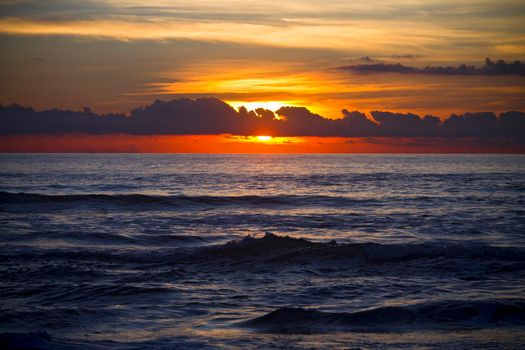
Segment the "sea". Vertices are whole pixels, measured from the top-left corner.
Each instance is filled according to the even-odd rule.
[[[468,349],[525,349],[525,155],[291,155],[259,154],[247,155],[193,154],[1,154],[0,159],[0,349]]]

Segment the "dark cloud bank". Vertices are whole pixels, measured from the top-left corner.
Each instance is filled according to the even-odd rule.
[[[508,63],[502,60],[492,61],[487,57],[484,66],[478,68],[474,66],[469,66],[464,64],[457,66],[427,66],[423,68],[419,68],[403,65],[399,63],[392,64],[388,63],[362,64],[350,65],[338,67],[338,69],[354,73],[365,74],[388,73],[411,74],[442,75],[474,76],[479,75],[495,76],[496,75],[514,75],[525,76],[525,64],[519,61]],[[372,62],[372,59],[366,57],[368,62]]]
[[[196,134],[218,134],[292,136],[386,137],[500,137],[525,139],[525,113],[516,111],[502,113],[498,116],[490,112],[467,113],[460,115],[452,115],[442,123],[438,117],[428,115],[421,117],[412,113],[405,114],[377,111],[370,112],[373,120],[361,112],[342,110],[342,119],[328,119],[313,113],[303,107],[282,107],[277,112],[280,119],[271,111],[263,109],[248,112],[244,107],[237,111],[226,103],[216,98],[199,98],[195,100],[181,99],[169,101],[156,101],[150,105],[132,110],[131,115],[117,114],[102,115],[94,113],[87,107],[82,111],[74,111],[54,109],[41,111],[15,105],[4,107],[0,105],[0,135],[43,134],[62,134],[69,133],[92,134],[106,134],[119,133],[139,135]]]

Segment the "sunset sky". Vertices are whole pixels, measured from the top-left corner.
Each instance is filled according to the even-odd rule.
[[[129,113],[134,108],[148,105],[158,99],[165,101],[182,98],[216,97],[236,108],[244,105],[249,110],[261,107],[274,111],[283,106],[301,106],[328,119],[342,118],[342,109],[367,113],[378,110],[402,113],[430,114],[445,120],[450,114],[470,112],[502,112],[525,109],[525,74],[522,64],[511,66],[512,62],[525,59],[525,2],[510,0],[393,1],[377,0],[355,1],[330,0],[192,1],[130,1],[2,0],[0,4],[0,104],[6,106],[14,103],[40,110],[56,108],[78,110],[88,106],[96,113]],[[487,69],[485,58],[506,61],[502,69]],[[463,64],[476,66],[475,70],[461,69]],[[0,150],[14,150],[6,147],[4,135]],[[455,67],[447,72],[442,67]]]

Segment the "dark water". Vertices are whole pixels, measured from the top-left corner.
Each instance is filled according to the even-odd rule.
[[[4,155],[0,156],[0,344],[2,348],[75,349],[283,348],[287,349],[402,348],[525,348],[525,156],[432,155],[394,156],[362,155]]]

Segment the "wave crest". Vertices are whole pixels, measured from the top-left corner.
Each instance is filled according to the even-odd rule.
[[[407,306],[386,306],[357,312],[339,313],[324,312],[299,308],[281,308],[257,318],[240,323],[239,326],[270,333],[302,333],[325,332],[349,330],[362,331],[399,331],[405,329],[405,327],[422,329],[473,328],[481,326],[487,327],[508,326],[525,326],[525,300],[487,300],[476,301],[448,300]]]
[[[399,262],[426,259],[446,258],[451,259],[457,258],[471,260],[491,259],[516,262],[521,263],[525,262],[525,250],[520,248],[498,247],[484,245],[462,244],[453,243],[441,244],[432,242],[424,243],[394,244],[362,243],[341,244],[334,241],[322,243],[310,241],[303,238],[294,238],[287,236],[279,236],[267,232],[261,239],[249,236],[239,240],[232,241],[224,245],[201,248],[191,256],[189,260],[226,261],[241,263],[251,262],[262,263],[314,263],[340,261],[351,261],[362,264],[375,264],[389,262]]]

